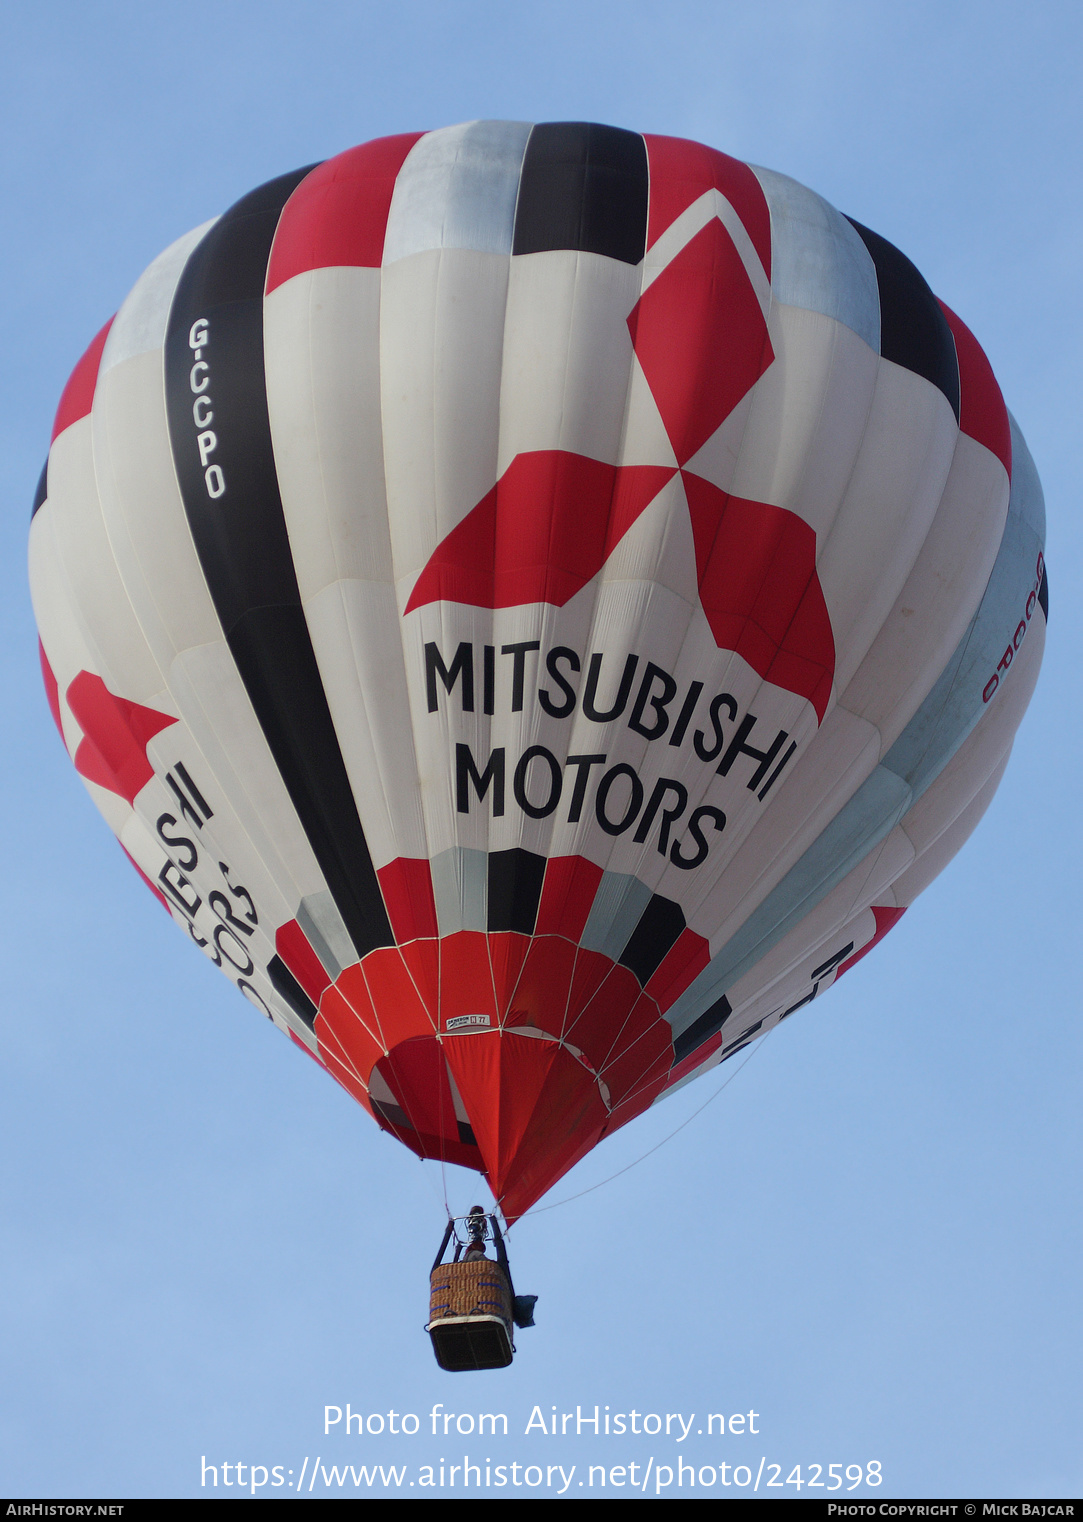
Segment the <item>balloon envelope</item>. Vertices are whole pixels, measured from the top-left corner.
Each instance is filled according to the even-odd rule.
[[[1042,494],[1032,462],[977,341],[897,249],[793,181],[690,142],[587,124],[477,123],[366,144],[265,185],[161,254],[85,354],[63,394],[31,526],[31,578],[52,715],[93,799],[165,909],[242,992],[411,1149],[481,1170],[513,1219],[602,1137],[808,1004],[882,937],[971,832],[995,790],[1040,666],[1047,608]]]

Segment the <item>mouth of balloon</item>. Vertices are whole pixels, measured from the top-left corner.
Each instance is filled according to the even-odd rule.
[[[377,950],[343,974],[321,1000],[316,1029],[324,1064],[369,1110],[379,1124],[418,1155],[475,1169],[485,1176],[508,1221],[516,1219],[607,1134],[646,1109],[666,1084],[673,1062],[672,1032],[657,1003],[628,968],[560,937],[464,931],[436,940]]]

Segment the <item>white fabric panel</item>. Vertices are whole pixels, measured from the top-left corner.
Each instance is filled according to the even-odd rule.
[[[174,472],[165,413],[162,354],[153,350],[115,364],[99,383],[93,415],[96,465],[107,532],[144,638],[166,678],[175,709],[182,715],[200,760],[189,768],[214,777],[236,816],[228,850],[251,877],[264,872],[262,892],[294,901],[285,918],[292,918],[301,896],[327,889],[273,761],[225,641],[196,555]],[[128,301],[140,306],[145,294],[138,285]],[[161,300],[161,288],[155,284],[151,296]]]
[[[306,272],[277,287],[264,302],[264,328],[268,407],[279,484],[302,602],[340,578],[389,583],[393,578],[387,503],[385,494],[380,385],[380,270],[365,268],[330,268]]]
[[[71,606],[80,622],[84,641],[91,658],[90,670],[101,675],[111,689],[136,702],[157,707],[165,686],[160,668],[148,650],[122,582],[106,533],[95,479],[91,419],[88,415],[64,431],[54,442],[49,459],[50,498],[49,503],[56,571],[64,577]]]
[[[686,624],[699,604],[694,540],[682,480],[677,474],[646,508],[609,557],[601,574],[606,585],[629,581],[650,581],[672,592],[685,607],[675,614]],[[717,661],[725,658],[716,652]]]
[[[880,728],[886,752],[919,707],[956,648],[980,602],[999,549],[1008,507],[1009,480],[1000,461],[981,445],[960,432],[944,493],[922,549],[889,615],[840,701]]]
[[[310,636],[369,849],[376,866],[400,856],[427,856],[394,583],[384,472],[380,384],[380,271],[365,269],[329,269],[304,273],[276,289],[264,304],[269,413],[283,507]]]
[[[53,502],[46,502],[32,520],[29,539],[29,581],[35,618],[43,648],[57,682],[63,741],[73,759],[82,737],[82,731],[67,705],[66,694],[68,686],[81,669],[90,669],[92,658],[77,615],[74,594],[63,573],[63,563],[55,543]]]
[[[500,436],[496,475],[502,475],[517,453],[559,448],[613,464],[620,459],[633,350],[626,320],[640,294],[640,269],[599,255],[570,251],[552,251],[511,259],[500,397]]]
[[[113,560],[95,487],[90,450],[90,417],[65,432],[65,447],[57,450],[55,497],[47,506],[56,554],[52,573],[82,623],[84,651],[79,666],[101,677],[110,692],[168,714],[179,711],[146,644]],[[276,925],[293,916],[279,884],[266,868],[275,853],[270,838],[256,851],[208,782],[203,760],[183,724],[170,724],[147,744],[147,758],[157,771],[136,798],[135,813],[142,823],[136,828],[128,802],[93,784],[87,784],[104,816],[128,847],[142,828],[153,841],[158,819],[169,817],[166,833],[179,834],[199,845],[199,862],[184,873],[204,898],[229,887],[221,880],[218,864],[223,858],[237,870],[260,908],[262,925],[252,932],[252,954],[263,966],[274,954],[273,936]],[[186,822],[173,793],[161,779],[181,757],[214,802],[214,817],[199,829]],[[157,854],[152,881],[168,853],[176,860],[186,858],[189,848],[167,852],[164,835],[159,835],[153,849]],[[208,944],[219,922],[207,908],[203,914],[203,932]]]
[[[934,385],[893,363],[880,360],[875,393],[858,459],[830,534],[818,558],[817,568],[835,633],[837,689],[844,690],[888,616],[918,556],[944,492],[958,436],[957,422],[944,395]]]
[[[208,792],[213,792],[184,724],[169,724],[146,745],[147,759],[157,772],[142,787],[133,809],[124,798],[97,783],[83,781],[107,823],[153,883],[170,857],[176,865],[170,881],[194,908],[191,922],[173,903],[170,915],[234,981],[247,981],[279,1024],[300,1025],[290,1011],[288,1019],[262,969],[274,954],[274,928],[292,915],[278,887],[221,802],[201,828],[189,823],[162,777],[182,756]],[[80,670],[99,676],[111,693],[167,714],[177,711],[137,622],[113,558],[96,489],[91,448],[91,417],[73,424],[55,443],[51,467],[53,494],[38,514],[32,538],[34,559],[43,564],[48,592],[38,615],[59,659],[63,692]],[[62,696],[62,708],[73,754],[83,735]],[[238,921],[239,934],[228,927],[229,907],[245,906],[246,918]],[[259,924],[248,924],[246,908],[256,902]],[[62,614],[53,633],[49,602]],[[226,924],[214,904],[227,913]],[[240,899],[231,891],[240,883]]]
[[[775,358],[751,393],[692,458],[687,468],[735,495],[792,510],[814,529],[821,549],[839,511],[858,458],[875,397],[879,356],[849,329],[829,317],[776,303],[771,309],[768,330]]]
[[[305,612],[325,691],[373,864],[379,866],[400,856],[420,857],[428,854],[418,783],[417,766],[394,587],[350,580],[333,584],[306,602]]]
[[[380,327],[381,398],[386,489],[396,579],[418,574],[438,544],[494,485],[497,478],[497,436],[500,417],[501,362],[509,260],[499,255],[447,249],[412,256],[383,270]]]
[[[940,874],[969,838],[989,807],[1007,767],[1011,752],[1010,746],[979,790],[952,822],[918,855],[911,867],[892,883],[892,892],[898,906],[908,906]]]
[[[163,671],[167,671],[179,650],[222,639],[222,632],[195,551],[176,480],[166,420],[162,352],[148,351],[113,366],[99,381],[93,415],[95,464],[106,528],[126,588],[147,641]],[[128,301],[138,301],[141,293],[138,286]],[[239,677],[234,678],[235,690],[243,693]]]

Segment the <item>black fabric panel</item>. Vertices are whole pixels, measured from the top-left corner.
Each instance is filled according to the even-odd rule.
[[[894,245],[851,218],[847,218],[862,239],[875,265],[878,283],[881,317],[881,356],[924,377],[940,389],[949,402],[958,421],[960,413],[960,386],[958,361],[952,334],[933,292],[912,262]]]
[[[683,1033],[674,1039],[674,1066],[693,1052],[705,1041],[720,1030],[732,1012],[731,1005],[724,994]]]
[[[1041,607],[1046,620],[1048,623],[1048,593],[1047,570],[1043,565],[1043,572],[1038,591],[1038,601]]]
[[[646,239],[648,184],[647,154],[643,136],[626,130],[589,123],[568,122],[537,124],[530,133],[522,169],[516,209],[513,254],[524,254],[559,249],[580,250],[604,255],[634,265],[643,258]]]
[[[48,455],[40,475],[35,491],[32,508],[31,520],[47,498]]]
[[[267,974],[274,988],[297,1015],[310,1029],[314,1030],[317,1008],[279,956],[275,955],[267,966]]]
[[[547,859],[522,849],[510,849],[505,851],[490,853],[488,858],[487,925],[489,932],[512,931],[528,935],[533,935]]]
[[[674,944],[685,927],[686,922],[680,907],[674,902],[655,894],[648,903],[618,961],[634,973],[641,985],[645,985]]]
[[[268,416],[263,349],[263,291],[269,251],[282,206],[308,168],[266,184],[237,203],[209,231],[190,256],[175,294],[167,330],[165,360],[167,407],[173,456],[186,512],[204,574],[231,651],[270,748],[322,872],[359,955],[394,942],[329,711],[300,600],[279,491]],[[214,442],[201,461],[198,436],[213,432]],[[206,338],[194,348],[195,324],[206,324]],[[221,473],[214,497],[208,474],[216,465]]]

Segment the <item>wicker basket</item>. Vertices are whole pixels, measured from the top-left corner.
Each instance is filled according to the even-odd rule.
[[[504,1269],[492,1260],[479,1259],[438,1265],[432,1272],[430,1280],[430,1319],[427,1327],[438,1364],[448,1372],[508,1367],[513,1357],[511,1290]]]
[[[499,1316],[510,1328],[512,1320],[511,1292],[501,1265],[488,1259],[479,1259],[474,1261],[440,1264],[431,1273],[430,1322],[445,1318],[478,1315]]]

